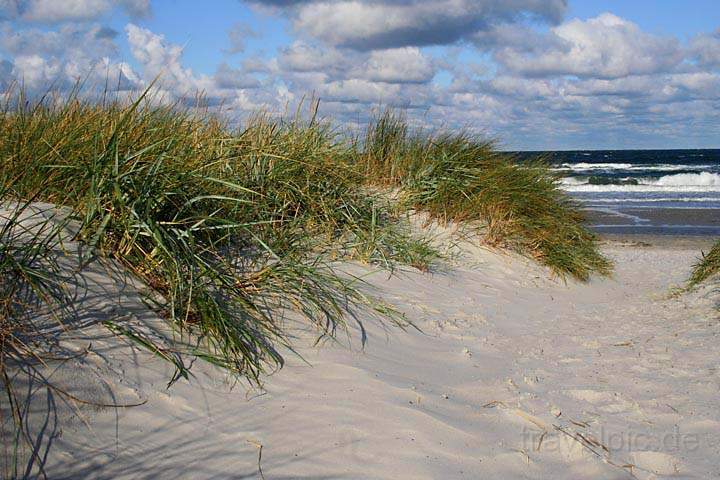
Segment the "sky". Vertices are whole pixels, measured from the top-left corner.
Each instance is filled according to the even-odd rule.
[[[360,128],[379,108],[400,108],[417,128],[468,130],[497,140],[501,148],[527,150],[646,148],[720,148],[720,1],[710,0],[211,0],[0,0],[0,90],[5,94],[20,84],[33,95],[52,90],[68,91],[81,80],[89,91],[109,88],[124,98],[136,95],[151,84],[157,99],[191,103],[200,92],[210,108],[238,123],[259,110],[279,114],[292,111],[309,98],[320,99],[320,114],[343,128]]]

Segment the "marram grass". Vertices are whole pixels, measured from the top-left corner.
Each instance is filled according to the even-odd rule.
[[[282,347],[291,347],[285,328],[287,311],[315,326],[320,335],[334,335],[360,309],[405,327],[405,319],[387,305],[363,293],[360,280],[335,269],[335,259],[352,259],[391,267],[400,263],[424,269],[438,256],[428,241],[415,235],[386,198],[369,192],[347,158],[353,150],[326,125],[314,120],[273,121],[260,115],[241,130],[231,130],[213,118],[172,106],[157,106],[144,94],[131,104],[83,101],[78,96],[29,102],[22,95],[10,99],[0,114],[0,199],[4,211],[0,232],[0,369],[5,389],[2,411],[13,413],[15,441],[3,445],[31,445],[22,427],[23,407],[15,394],[7,365],[42,364],[52,346],[32,319],[47,306],[62,316],[71,299],[60,287],[63,273],[56,262],[63,225],[48,220],[36,234],[27,231],[25,214],[40,200],[68,212],[87,261],[98,255],[118,261],[152,290],[148,298],[176,332],[173,345],[161,343],[119,320],[105,322],[105,326],[174,364],[177,370],[171,381],[188,374],[186,357],[199,357],[258,383],[262,371],[283,366]]]
[[[360,309],[404,327],[408,322],[389,306],[363,293],[362,281],[337,269],[338,259],[374,263],[391,270],[402,263],[425,271],[439,255],[431,242],[414,232],[405,214],[412,210],[428,212],[433,219],[478,225],[478,240],[517,250],[552,268],[559,275],[584,279],[611,271],[576,206],[557,187],[557,180],[542,162],[519,164],[491,144],[468,134],[434,134],[411,132],[403,118],[388,111],[370,123],[364,138],[349,138],[315,116],[285,120],[259,114],[240,129],[232,129],[211,115],[183,109],[180,105],[161,106],[145,93],[132,103],[83,100],[77,91],[66,98],[46,97],[31,102],[20,93],[8,96],[0,115],[0,202],[4,212],[0,229],[0,371],[15,428],[10,472],[18,472],[17,448],[21,443],[33,448],[22,427],[24,407],[14,393],[8,365],[41,365],[53,346],[33,320],[38,312],[53,311],[58,321],[72,313],[71,296],[62,288],[64,272],[57,262],[65,222],[72,222],[86,262],[97,256],[115,259],[149,286],[148,300],[179,335],[160,337],[175,342],[168,346],[118,320],[103,323],[115,334],[124,336],[176,365],[175,379],[188,375],[186,356],[203,359],[257,382],[265,369],[283,366],[282,347],[291,348],[285,322],[287,311],[314,326],[321,335],[335,335]],[[63,211],[62,220],[45,218],[26,228],[37,201]]]
[[[288,343],[282,326],[284,309],[292,309],[328,335],[345,326],[345,313],[366,307],[397,322],[403,320],[386,306],[361,293],[358,280],[335,271],[330,260],[346,258],[392,266],[400,262],[425,268],[437,255],[426,240],[413,236],[383,197],[369,193],[346,158],[353,152],[329,127],[314,120],[272,121],[259,115],[242,130],[232,131],[210,116],[200,116],[175,106],[157,107],[143,95],[133,104],[87,102],[75,96],[61,101],[11,101],[0,116],[0,156],[3,160],[0,181],[9,197],[25,199],[30,197],[71,209],[80,226],[78,236],[89,254],[101,254],[121,262],[157,293],[158,307],[179,332],[200,340],[194,354],[255,380],[266,366],[280,366],[284,361],[277,347]]]
[[[578,208],[557,185],[557,179],[541,159],[520,164],[510,155],[496,151],[492,143],[465,133],[411,133],[402,116],[386,110],[369,124],[363,143],[358,145],[355,161],[370,183],[379,183],[399,187],[409,207],[428,212],[440,221],[479,222],[485,229],[485,240],[496,245],[507,247],[535,258],[562,276],[568,275],[585,281],[593,274],[609,274],[612,265],[598,250],[595,237],[583,224],[584,219]]]
[[[0,115],[0,182],[7,198],[40,200],[70,209],[80,226],[78,236],[89,254],[100,254],[121,262],[155,292],[157,307],[186,340],[190,334],[197,345],[190,353],[181,342],[177,348],[257,380],[266,366],[280,366],[284,362],[278,346],[289,345],[281,312],[291,309],[327,335],[345,326],[346,314],[363,307],[401,324],[402,319],[389,307],[363,294],[357,279],[334,270],[335,260],[350,259],[380,264],[388,268],[401,263],[425,269],[438,255],[428,241],[413,234],[402,213],[410,209],[426,211],[438,220],[481,222],[487,240],[532,256],[558,273],[586,280],[592,273],[607,274],[611,264],[600,254],[575,205],[557,188],[556,180],[542,163],[520,165],[488,143],[466,134],[412,134],[401,117],[388,113],[371,123],[364,139],[354,141],[342,136],[327,122],[297,117],[287,122],[259,114],[237,131],[210,115],[183,110],[179,105],[159,106],[144,94],[133,103],[82,100],[79,95],[30,101],[20,95],[10,98]],[[393,202],[376,187],[389,187],[400,190],[401,203]],[[116,332],[127,333],[122,325],[108,325]],[[179,374],[186,374],[182,363],[178,363]]]
[[[692,287],[696,286],[704,282],[713,277],[720,275],[720,241],[717,241],[708,253],[703,255],[699,262],[694,265],[689,281],[689,286]]]

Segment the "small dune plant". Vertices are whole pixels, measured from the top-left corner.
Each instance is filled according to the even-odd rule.
[[[707,254],[703,253],[702,257],[699,262],[694,265],[689,281],[689,286],[694,287],[710,279],[720,275],[720,241],[717,241]]]

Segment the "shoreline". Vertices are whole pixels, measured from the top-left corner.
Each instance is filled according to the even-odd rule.
[[[597,207],[585,207],[586,226],[601,236],[617,237],[634,236],[651,238],[662,237],[672,237],[686,238],[695,237],[699,239],[720,237],[720,210],[709,208],[648,208],[622,207],[602,209]],[[698,241],[703,244],[703,239]]]
[[[707,235],[659,234],[633,233],[618,233],[596,232],[598,237],[601,248],[610,247],[627,247],[654,248],[672,250],[696,250],[705,252],[711,249],[719,237]]]

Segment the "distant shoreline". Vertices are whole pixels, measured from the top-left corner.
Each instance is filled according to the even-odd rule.
[[[705,237],[712,240],[720,234],[720,210],[712,208],[621,208],[614,210],[602,210],[588,207],[585,211],[589,228],[602,235],[621,235],[660,237]]]
[[[653,234],[631,233],[599,233],[598,236],[602,247],[637,247],[658,248],[670,250],[697,250],[705,252],[709,251],[717,238],[712,236],[691,235]]]
[[[585,152],[590,153],[617,152],[689,152],[706,151],[711,152],[720,151],[720,148],[715,147],[713,148],[625,148],[603,149],[565,149],[543,150],[528,150],[504,149],[498,150],[504,153],[525,155],[528,154],[541,154],[539,155],[558,153],[581,153]]]

